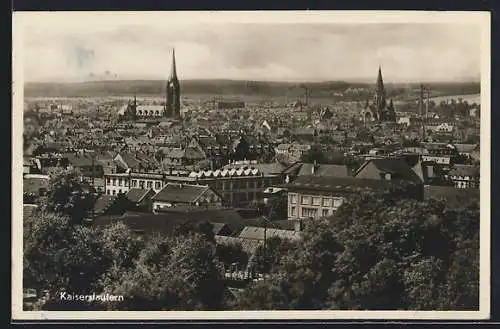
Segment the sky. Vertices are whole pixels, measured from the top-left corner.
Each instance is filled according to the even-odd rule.
[[[282,81],[375,81],[379,64],[386,82],[420,82],[480,80],[480,28],[475,25],[443,23],[424,24],[420,23],[363,24],[327,23],[274,24],[270,23],[224,23],[212,24],[191,22],[180,25],[157,25],[145,22],[131,24],[124,20],[100,27],[87,20],[61,24],[44,24],[39,21],[24,27],[24,81],[67,81],[129,79],[166,79],[170,72],[172,51],[175,47],[178,77],[182,79],[226,79]]]

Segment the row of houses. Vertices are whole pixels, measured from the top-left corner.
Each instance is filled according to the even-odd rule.
[[[173,183],[197,185],[204,185],[208,186],[222,196],[222,201],[223,206],[244,207],[254,201],[262,199],[264,190],[270,186],[282,184],[282,174],[284,167],[278,163],[266,164],[253,164],[242,162],[236,162],[228,165],[219,170],[175,171],[160,173],[130,171],[123,173],[111,173],[105,175],[105,194],[110,195],[116,195],[120,193],[126,193],[131,189],[135,188],[144,189],[151,189],[157,193],[161,190],[169,183]]]

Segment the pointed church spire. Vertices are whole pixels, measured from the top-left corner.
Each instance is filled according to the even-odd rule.
[[[382,74],[381,70],[381,66],[379,65],[378,75],[377,77],[375,95],[375,104],[379,117],[379,118],[383,116],[382,112],[386,111],[385,110],[386,104],[386,94],[383,82]]]
[[[170,76],[170,80],[177,80],[176,66],[175,55],[175,49],[173,49],[172,52],[172,60]]]
[[[377,81],[376,84],[377,92],[383,92],[385,93],[383,81],[381,69],[381,66],[379,65]]]

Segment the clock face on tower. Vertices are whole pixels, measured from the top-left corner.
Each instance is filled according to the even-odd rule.
[[[174,87],[174,83],[172,82],[170,82],[169,86],[173,88]]]

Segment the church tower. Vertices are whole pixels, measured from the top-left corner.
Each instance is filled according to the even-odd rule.
[[[180,118],[180,86],[177,75],[176,69],[175,54],[175,50],[173,50],[172,55],[172,63],[170,75],[167,81],[166,92],[166,101],[165,116],[173,118]]]
[[[370,121],[381,122],[396,122],[396,115],[392,98],[387,105],[386,93],[384,85],[382,76],[381,67],[379,66],[378,74],[376,82],[374,97],[373,102],[369,105],[368,100],[364,108],[363,113],[363,120],[365,123]]]
[[[382,116],[387,104],[386,103],[386,94],[385,90],[382,76],[381,67],[379,66],[378,74],[376,83],[375,98],[374,104],[376,107],[376,109],[379,119],[383,120]]]

